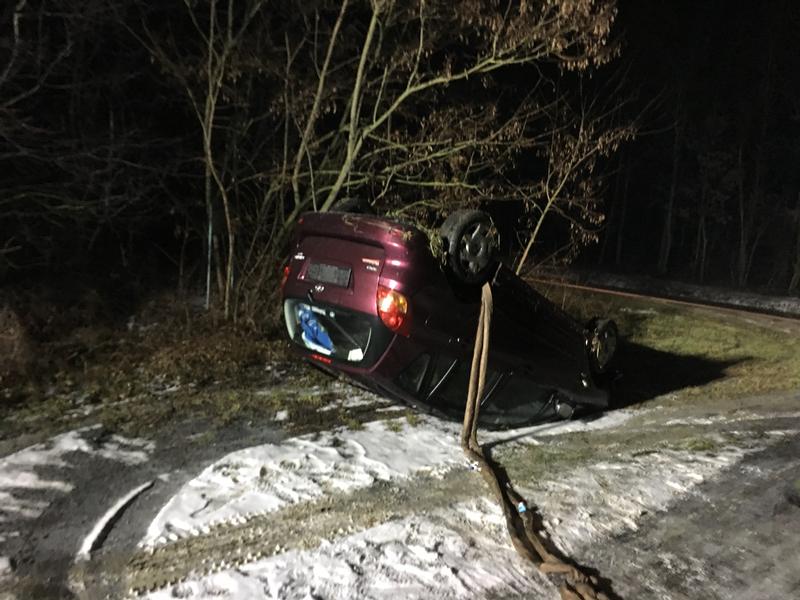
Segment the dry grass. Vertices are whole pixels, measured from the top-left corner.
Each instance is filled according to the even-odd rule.
[[[610,316],[617,322],[623,341],[619,357],[629,402],[667,393],[673,402],[690,400],[700,396],[710,399],[733,399],[747,395],[800,389],[800,337],[793,332],[800,330],[800,323],[777,327],[771,319],[643,300],[594,293],[564,288],[550,288],[542,291],[568,311],[583,321],[594,315]]]
[[[221,324],[213,315],[191,312],[184,304],[150,305],[124,326],[101,325],[73,329],[68,336],[40,344],[39,369],[34,376],[3,389],[0,396],[0,440],[24,434],[41,435],[100,421],[110,430],[133,434],[146,434],[186,419],[199,419],[212,427],[223,427],[239,419],[271,423],[279,412],[288,415],[280,426],[298,434],[343,426],[357,430],[366,421],[391,417],[372,404],[346,408],[340,401],[353,393],[300,362],[288,352],[287,343]],[[583,320],[592,315],[609,315],[617,321],[624,341],[618,354],[624,379],[617,395],[624,406],[659,398],[663,402],[682,404],[700,397],[734,406],[737,397],[800,388],[800,337],[755,323],[684,307],[551,288],[547,293],[566,310]],[[416,411],[405,411],[406,427],[420,422]]]

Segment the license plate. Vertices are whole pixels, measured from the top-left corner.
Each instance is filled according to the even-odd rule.
[[[351,268],[321,263],[312,262],[309,267],[306,276],[315,281],[326,283],[342,287],[348,287],[351,275]]]

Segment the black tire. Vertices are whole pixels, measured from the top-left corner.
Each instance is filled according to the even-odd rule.
[[[481,284],[489,280],[496,267],[499,243],[496,228],[487,214],[477,210],[458,211],[449,216],[440,229],[440,234],[443,239],[447,266],[450,271],[460,282],[468,284]]]
[[[603,374],[609,371],[613,364],[618,344],[618,330],[614,321],[610,319],[604,319],[596,318],[591,320],[587,326],[587,350],[590,366],[594,374]]]

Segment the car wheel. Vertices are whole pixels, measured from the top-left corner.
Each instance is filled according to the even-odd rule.
[[[618,332],[617,327],[614,321],[610,319],[603,319],[595,318],[587,325],[587,346],[591,370],[596,374],[601,374],[607,372],[612,362],[616,351],[618,339]]]
[[[497,231],[489,216],[481,211],[456,211],[445,221],[440,230],[444,243],[448,268],[459,281],[469,284],[481,284],[489,279],[497,262],[498,244]]]

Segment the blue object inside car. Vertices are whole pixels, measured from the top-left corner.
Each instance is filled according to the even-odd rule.
[[[333,344],[328,333],[325,329],[317,320],[309,308],[301,307],[298,312],[299,322],[303,332],[302,336],[304,341],[308,347],[324,353],[329,354],[333,352]]]

